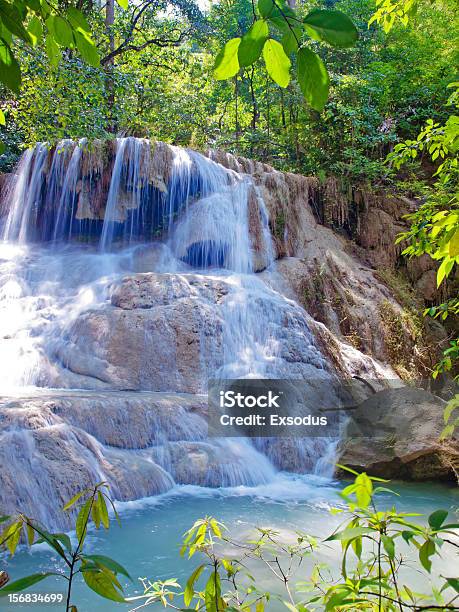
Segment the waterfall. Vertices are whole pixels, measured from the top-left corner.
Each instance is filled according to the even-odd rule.
[[[117,139],[102,152],[100,143],[61,141],[55,148],[43,143],[24,153],[6,191],[0,257],[0,384],[5,394],[46,393],[60,394],[59,389],[87,389],[87,393],[111,392],[118,403],[133,383],[112,383],[115,366],[97,354],[99,344],[117,336],[104,317],[120,311],[113,293],[129,274],[137,282],[151,282],[137,272],[154,272],[152,284],[167,297],[158,297],[158,308],[167,309],[176,300],[185,300],[192,312],[198,312],[214,332],[199,331],[201,378],[194,383],[199,393],[204,393],[207,378],[304,378],[308,376],[330,378],[326,359],[320,353],[301,307],[269,286],[254,270],[254,249],[262,253],[267,269],[274,263],[273,239],[269,227],[269,214],[261,193],[249,175],[230,170],[198,152],[130,137]],[[199,482],[208,486],[253,485],[270,481],[281,466],[283,449],[267,440],[226,439],[205,441],[191,427],[178,439],[172,429],[156,424],[160,430],[151,448],[141,444],[141,460],[156,466],[159,491],[178,478],[193,480],[193,468],[180,468],[180,451],[208,457],[209,466]],[[333,440],[292,440],[298,470],[330,475]],[[101,442],[85,443],[71,430],[65,430],[68,444],[85,444],[85,455],[97,447],[97,455],[87,472],[111,480],[118,469],[106,467],[124,461]],[[28,448],[25,463],[18,456],[10,461],[25,471],[37,452],[30,429],[21,436],[19,424],[2,433],[22,441],[15,447],[18,453]],[[89,317],[101,318],[100,338],[93,347],[80,346],[80,328]],[[171,382],[167,389],[145,378],[134,386],[142,402],[142,392],[192,392]],[[143,353],[153,350],[160,354],[164,347],[150,348],[152,329],[145,323],[143,346],[138,345],[133,367],[144,370]],[[147,479],[124,489],[115,479],[114,490],[129,496],[148,493]],[[294,342],[294,351],[301,353],[301,366],[290,364],[285,342]],[[83,420],[73,425],[100,439],[102,434],[93,432]],[[179,366],[171,362],[171,374],[170,381],[181,378]],[[258,223],[258,241],[255,245],[253,223]],[[125,412],[125,428],[130,428],[130,412]],[[87,368],[88,356],[93,358],[90,372]],[[119,354],[119,368],[127,368]]]

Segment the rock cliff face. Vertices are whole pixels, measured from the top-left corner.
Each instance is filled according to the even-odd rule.
[[[46,524],[63,524],[59,507],[81,487],[102,479],[109,481],[116,499],[125,500],[166,492],[176,483],[219,486],[267,483],[276,470],[317,471],[320,456],[330,449],[329,441],[274,440],[269,443],[207,439],[205,391],[209,377],[234,378],[245,376],[309,380],[364,379],[371,382],[359,393],[359,427],[372,422],[377,437],[354,431],[351,420],[338,451],[342,462],[380,475],[453,480],[457,471],[457,442],[438,444],[444,402],[426,391],[389,390],[391,380],[427,378],[445,331],[439,326],[427,326],[417,312],[422,299],[434,299],[431,263],[423,260],[405,271],[411,285],[396,272],[399,253],[393,239],[403,227],[402,215],[411,203],[361,192],[344,193],[334,179],[322,185],[317,179],[278,172],[265,164],[214,152],[208,159],[158,143],[123,138],[121,144],[83,150],[64,150],[56,162],[49,152],[37,149],[34,159],[25,157],[19,170],[29,188],[2,205],[7,239],[18,241],[14,253],[0,251],[0,307],[11,324],[0,327],[4,351],[4,387],[19,373],[17,388],[0,399],[1,510],[7,512],[17,509],[32,513],[38,491],[44,492],[40,517]],[[71,181],[68,174],[74,163],[79,169]],[[12,354],[17,356],[15,369],[9,370]],[[52,191],[61,180],[60,197]]]

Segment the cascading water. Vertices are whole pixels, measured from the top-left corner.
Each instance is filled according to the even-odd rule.
[[[110,149],[111,163],[103,159],[96,143],[63,141],[53,149],[42,143],[24,153],[6,195],[7,214],[3,221],[3,242],[0,246],[0,382],[3,393],[18,397],[62,388],[87,389],[81,395],[104,391],[132,401],[126,390],[136,389],[140,401],[153,401],[141,392],[206,392],[207,378],[329,378],[326,361],[317,348],[301,307],[270,288],[253,270],[254,249],[261,251],[268,267],[274,259],[268,212],[249,176],[229,170],[197,152],[134,138],[119,138]],[[186,301],[191,313],[199,312],[216,333],[200,330],[200,377],[193,390],[173,385],[180,373],[157,383],[152,375],[132,377],[134,382],[113,381],[114,366],[98,356],[88,375],[85,361],[97,348],[79,347],[80,329],[89,314],[95,318],[114,311],[117,288],[125,277],[141,272],[155,272],[151,287],[159,287],[166,297],[157,297],[163,311],[172,300]],[[264,440],[227,439],[205,441],[204,420],[197,415],[183,437],[155,421],[155,443],[139,445],[134,453],[143,466],[154,464],[159,491],[179,477],[180,452],[205,455],[209,463],[199,483],[211,486],[252,485],[270,481],[282,463],[282,449]],[[84,429],[89,439],[67,432],[69,438],[95,456],[93,465],[86,468],[98,481],[102,472],[122,496],[122,485],[116,486],[116,475],[120,459],[109,436],[68,413],[65,422]],[[334,449],[332,440],[292,440],[298,470],[330,474],[332,464],[322,459]],[[39,452],[28,431],[13,423],[3,435],[19,437],[28,454],[21,469],[38,470],[31,457]],[[145,326],[143,345],[137,346],[138,371],[146,366],[142,357],[158,328]],[[124,493],[126,498],[152,489],[142,483]],[[251,226],[254,214],[259,226],[259,243],[255,248]],[[102,341],[117,338],[107,322]],[[301,367],[287,354],[289,347],[301,355]],[[125,411],[122,417],[128,430],[134,412]],[[51,477],[45,470],[35,478],[50,482]],[[151,282],[141,273],[134,280]],[[57,427],[53,416],[45,426]],[[181,477],[192,482],[193,473]],[[162,345],[154,350],[161,355]]]

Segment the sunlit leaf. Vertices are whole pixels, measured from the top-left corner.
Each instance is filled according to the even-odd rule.
[[[279,42],[273,39],[268,39],[265,43],[263,49],[263,55],[268,73],[273,80],[280,86],[284,88],[287,87],[290,81],[290,71],[291,63],[282,46]]]
[[[239,65],[242,67],[247,67],[254,63],[260,56],[264,45],[269,33],[268,24],[263,20],[257,20],[244,36],[242,38],[238,50],[238,55]]]
[[[241,38],[234,38],[227,42],[223,49],[219,53],[216,58],[214,66],[214,77],[218,80],[224,80],[235,76],[239,70],[238,50],[241,42]]]

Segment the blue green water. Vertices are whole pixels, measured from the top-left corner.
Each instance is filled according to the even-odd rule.
[[[329,509],[341,503],[338,493],[343,484],[304,477],[289,476],[280,474],[275,483],[254,488],[239,487],[223,490],[202,489],[197,487],[179,487],[164,496],[120,504],[122,528],[113,523],[110,531],[91,532],[88,538],[88,552],[108,555],[122,563],[134,579],[133,584],[125,580],[126,595],[133,596],[143,592],[138,578],[164,579],[173,577],[183,584],[197,563],[181,558],[178,551],[182,535],[196,519],[206,515],[213,515],[226,524],[233,535],[239,539],[249,538],[254,526],[274,528],[288,539],[297,529],[321,537],[326,537],[342,520],[342,516],[331,516]],[[453,517],[459,506],[459,489],[431,484],[409,484],[393,483],[391,487],[399,493],[400,497],[384,494],[379,497],[380,508],[396,505],[399,510],[428,514],[436,508],[448,509]],[[7,570],[12,581],[30,573],[61,569],[60,561],[41,545],[31,552],[22,549],[12,560],[0,559],[0,566]],[[130,610],[133,606],[107,601],[88,591],[82,581],[77,581],[72,599],[80,612],[108,612],[114,610]],[[327,546],[307,561],[296,580],[305,580],[313,564],[319,560],[329,563],[331,567],[338,567],[339,547]],[[5,612],[27,610],[42,612],[66,609],[62,606],[9,604],[4,598],[0,603],[0,611]],[[440,575],[457,575],[457,559],[446,554],[433,568],[433,577]],[[52,577],[29,590],[39,592],[62,592],[65,588],[65,580]],[[253,567],[264,587],[273,587],[272,580],[261,567]],[[425,577],[415,573],[411,578],[425,589]]]

